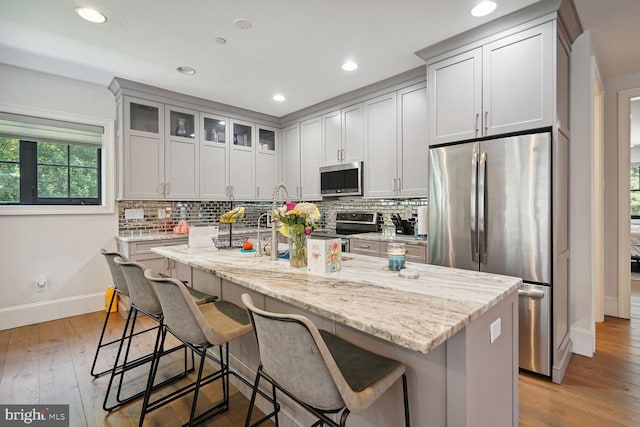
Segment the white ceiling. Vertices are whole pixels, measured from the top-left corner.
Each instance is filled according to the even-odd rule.
[[[0,0],[0,62],[106,85],[116,76],[280,117],[338,95],[393,76],[424,64],[413,52],[530,4],[536,0],[498,0],[497,12],[487,18],[472,18],[468,12],[477,0],[103,0]],[[634,45],[639,40],[640,0],[574,0],[585,29],[591,28],[603,77],[640,71],[640,58]],[[107,23],[99,25],[84,22],[73,11],[78,5],[94,6],[108,16]],[[339,67],[345,59],[353,59],[361,65],[355,72],[345,72]],[[234,26],[235,18],[245,18],[253,24],[250,30],[242,30]],[[175,68],[185,64],[198,70],[195,76],[181,75]],[[276,103],[271,98],[277,91],[288,97],[284,103]],[[215,37],[228,39],[227,45],[216,44]]]

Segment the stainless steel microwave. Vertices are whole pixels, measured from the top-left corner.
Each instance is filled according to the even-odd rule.
[[[327,166],[320,168],[321,196],[362,196],[362,162],[354,162],[352,163],[345,163],[337,165]]]

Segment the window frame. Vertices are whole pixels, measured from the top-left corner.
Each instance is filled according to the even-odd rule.
[[[60,204],[59,198],[55,204],[38,204],[34,205],[16,204],[0,204],[0,216],[7,215],[60,215],[113,214],[115,210],[115,201],[114,197],[115,181],[115,120],[111,118],[104,118],[88,116],[65,112],[45,111],[24,107],[17,107],[13,105],[4,105],[0,103],[0,111],[13,114],[18,114],[48,119],[103,127],[103,139],[101,149],[100,164],[98,168],[101,174],[100,182],[101,204]]]

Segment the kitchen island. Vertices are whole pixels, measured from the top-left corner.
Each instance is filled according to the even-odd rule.
[[[399,360],[407,365],[411,419],[413,426],[516,426],[518,422],[517,286],[522,282],[517,278],[408,262],[407,267],[420,273],[418,279],[400,278],[397,272],[386,270],[386,259],[347,253],[341,271],[330,275],[317,275],[293,268],[284,260],[277,261],[236,250],[217,250],[213,248],[190,249],[185,245],[152,248],[153,252],[192,267],[192,285],[197,289],[219,295],[223,299],[240,304],[240,294],[249,292],[258,306],[270,311],[305,314],[318,325],[362,347]],[[370,408],[362,414],[351,414],[349,426],[394,426],[402,424],[401,386],[396,384]],[[258,353],[253,337],[246,336],[231,344],[232,365],[251,380],[258,365]],[[302,409],[284,401],[280,423],[285,426],[310,421]],[[246,395],[250,392],[239,384],[238,388]]]

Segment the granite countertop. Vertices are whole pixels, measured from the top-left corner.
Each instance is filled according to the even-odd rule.
[[[349,235],[349,239],[356,239],[376,241],[387,242],[400,242],[410,244],[428,246],[428,239],[417,239],[411,235],[396,234],[396,236],[391,238],[384,238],[381,233],[370,232],[370,233],[355,234]]]
[[[178,234],[170,232],[152,232],[148,233],[144,232],[133,231],[128,234],[123,234],[116,236],[116,239],[123,242],[137,242],[159,240],[184,239],[188,239],[189,234]],[[232,231],[233,235],[240,235],[257,233],[258,229],[257,227],[234,227]],[[220,236],[228,236],[228,227],[221,227],[219,233]],[[262,226],[261,233],[271,236],[271,229],[263,227]]]
[[[387,259],[357,254],[349,254],[342,264],[342,271],[326,275],[312,274],[304,270],[290,267],[288,260],[272,261],[268,256],[256,257],[254,253],[243,253],[238,250],[207,248],[190,249],[185,245],[152,248],[153,252],[210,273],[260,293],[296,306],[368,334],[418,352],[427,353],[437,347],[483,313],[518,289],[520,278],[407,262],[407,268],[419,272],[419,279],[402,279],[397,272],[386,270]]]

